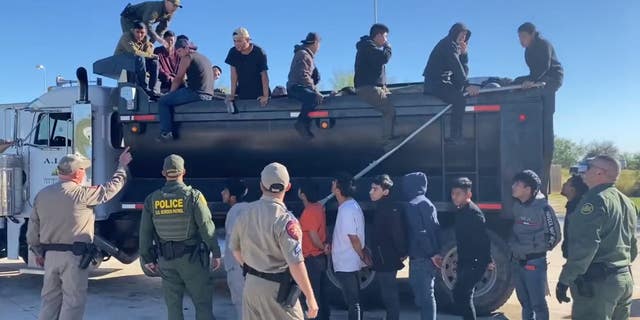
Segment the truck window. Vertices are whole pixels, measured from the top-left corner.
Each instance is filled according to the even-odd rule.
[[[73,129],[71,121],[71,113],[44,113],[39,115],[38,120],[39,124],[36,132],[34,144],[54,147],[67,146],[71,146],[73,133]]]

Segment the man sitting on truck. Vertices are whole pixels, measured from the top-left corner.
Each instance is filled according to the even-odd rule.
[[[479,87],[470,85],[467,78],[469,73],[467,52],[469,39],[471,35],[471,31],[462,23],[456,23],[451,27],[447,36],[438,42],[430,54],[427,64],[423,73],[425,80],[425,94],[432,94],[444,101],[446,103],[452,105],[450,136],[447,142],[457,143],[461,142],[463,138],[463,132],[462,128],[466,102],[464,94],[475,95],[479,94]]]
[[[158,108],[161,134],[157,140],[162,142],[174,139],[172,122],[173,110],[175,106],[197,101],[211,101],[214,93],[213,85],[214,85],[212,65],[209,59],[203,55],[193,50],[193,45],[187,40],[181,39],[176,42],[175,49],[180,58],[180,63],[178,68],[178,72],[172,83],[170,92],[159,100],[159,104]],[[182,87],[185,81],[185,76],[189,77],[186,87]]]
[[[313,138],[313,133],[310,131],[311,119],[307,114],[315,109],[323,100],[323,96],[318,90],[317,85],[319,81],[319,77],[313,77],[318,74],[314,61],[315,55],[319,49],[320,45],[320,37],[315,33],[309,33],[305,39],[301,41],[302,45],[296,45],[294,49],[294,55],[289,72],[287,86],[288,95],[293,98],[302,102],[302,106],[295,127],[298,133],[303,137],[309,139]]]
[[[260,105],[264,107],[268,104],[271,93],[269,87],[269,83],[267,57],[262,48],[252,43],[248,30],[245,28],[238,28],[233,33],[234,46],[229,51],[225,61],[231,68],[231,82],[229,100],[233,101],[237,97],[243,100],[258,100]]]
[[[166,47],[166,43],[162,36],[167,29],[170,22],[178,8],[182,8],[181,0],[166,0],[162,1],[148,1],[133,5],[129,4],[125,7],[121,14],[121,24],[122,32],[126,33],[138,22],[142,22],[146,27],[149,32],[149,37],[152,42],[157,42]],[[154,31],[153,24],[157,24]]]
[[[150,98],[155,99],[159,95],[155,92],[155,88],[158,77],[158,56],[153,53],[154,49],[153,44],[146,38],[147,30],[145,24],[137,22],[129,32],[123,34],[120,39],[115,50],[114,55],[133,55],[135,58],[135,71],[137,84],[142,87],[144,91],[148,94]],[[147,82],[147,72],[150,74]]]
[[[179,58],[176,52],[175,47],[176,37],[173,31],[168,30],[163,35],[166,45],[161,46],[154,49],[154,54],[158,55],[159,65],[159,73],[158,77],[161,84],[161,92],[165,93],[169,91],[171,87],[171,84],[177,73],[179,62]]]
[[[515,83],[522,83],[523,88],[530,88],[535,82],[544,82],[545,86],[543,90],[543,157],[544,165],[542,175],[542,192],[547,195],[551,163],[553,158],[554,144],[553,116],[555,111],[555,94],[562,84],[563,78],[563,68],[556,55],[555,50],[551,43],[547,40],[541,37],[534,24],[528,22],[521,25],[518,29],[518,34],[521,44],[525,49],[525,60],[530,72],[528,76],[519,77],[514,80]]]

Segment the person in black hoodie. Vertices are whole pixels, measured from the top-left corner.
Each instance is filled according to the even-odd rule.
[[[568,235],[567,233],[571,214],[574,212],[582,197],[589,189],[585,183],[580,175],[573,175],[562,185],[561,194],[567,198],[566,209],[566,213],[564,221],[563,230],[564,237],[561,247],[564,259],[568,258]]]
[[[456,208],[455,221],[455,232],[458,257],[457,272],[457,278],[453,290],[453,298],[456,309],[465,320],[476,320],[476,314],[473,300],[474,288],[477,282],[481,280],[487,268],[491,263],[490,241],[485,223],[484,214],[472,200],[472,181],[465,177],[455,179],[451,192],[452,201]]]
[[[390,190],[393,186],[393,182],[388,175],[384,174],[374,178],[369,194],[371,199],[376,205],[373,223],[373,231],[372,252],[373,268],[376,272],[382,299],[386,309],[386,320],[398,320],[400,309],[397,283],[396,279],[397,271],[404,267],[403,260],[407,256],[406,225],[402,210],[389,196]]]
[[[516,78],[513,83],[522,83],[523,88],[530,88],[535,82],[546,82],[543,91],[543,153],[544,169],[541,175],[542,185],[542,193],[547,194],[549,181],[549,177],[554,148],[554,140],[553,117],[555,110],[555,94],[562,84],[564,71],[563,68],[556,55],[555,49],[549,41],[541,37],[534,24],[527,22],[518,27],[518,34],[521,45],[525,48],[525,60],[530,71],[529,75]]]
[[[447,36],[438,42],[430,54],[427,64],[423,73],[425,80],[425,85],[424,90],[425,94],[431,94],[452,105],[451,126],[451,137],[447,141],[456,143],[460,142],[463,137],[462,128],[462,123],[466,105],[465,92],[470,95],[475,95],[479,94],[479,87],[468,84],[468,42],[472,33],[463,23],[456,23],[451,27]]]
[[[385,66],[389,61],[392,54],[392,50],[388,40],[388,35],[389,31],[388,27],[382,24],[374,24],[370,29],[369,36],[362,36],[356,45],[357,50],[355,64],[354,84],[356,92],[359,97],[382,113],[383,125],[383,141],[388,145],[397,142],[394,135],[394,126],[396,114],[395,108],[388,97],[388,90],[386,87],[386,81]]]

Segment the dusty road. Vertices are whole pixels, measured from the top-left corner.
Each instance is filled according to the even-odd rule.
[[[116,261],[108,261],[91,277],[89,285],[89,295],[85,319],[162,319],[166,317],[166,313],[159,279],[144,276],[137,262],[130,265],[123,265]],[[0,259],[0,319],[15,320],[37,319],[40,301],[39,296],[42,279],[40,275],[19,274],[19,269],[25,266],[19,261]],[[216,280],[214,300],[214,311],[217,319],[236,319],[234,313],[224,279]],[[419,319],[417,311],[413,306],[407,282],[400,279],[403,303],[401,319]],[[514,294],[507,303],[493,316],[485,319],[520,319],[520,307]],[[549,287],[554,290],[563,261],[559,247],[549,255]],[[551,314],[551,319],[570,319],[570,305],[557,303],[555,298],[548,297]],[[634,304],[632,311],[633,319],[640,319],[640,277],[636,277]],[[194,311],[189,299],[185,298],[184,311],[186,319],[194,319]],[[383,312],[373,310],[365,313],[365,319],[384,319]],[[345,311],[333,310],[331,319],[346,319]],[[636,261],[633,267],[636,274],[640,274],[640,261]],[[458,318],[440,313],[438,319],[456,319]],[[400,276],[406,278],[406,269]]]

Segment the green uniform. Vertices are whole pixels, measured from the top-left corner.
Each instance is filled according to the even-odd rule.
[[[635,236],[637,221],[637,209],[631,201],[611,184],[602,184],[591,189],[584,195],[575,212],[571,215],[568,233],[569,256],[562,270],[559,281],[570,286],[573,301],[572,314],[573,319],[628,319],[630,315],[630,308],[632,300],[633,282],[628,268],[637,255],[637,240]],[[587,287],[591,288],[594,293],[590,296],[581,295],[576,280],[580,280],[590,267],[595,265],[604,265],[608,271],[605,276],[600,279],[587,282]]]
[[[134,22],[139,21],[144,23],[147,27],[148,34],[152,42],[155,42],[163,38],[161,37],[167,29],[173,15],[166,12],[164,1],[149,1],[127,6],[123,11],[121,15],[121,24],[122,32],[125,33],[129,32],[134,26]],[[155,30],[152,25],[157,23]]]
[[[183,319],[183,298],[185,289],[189,292],[196,310],[196,319],[213,319],[212,306],[213,283],[209,270],[209,257],[208,252],[201,254],[188,248],[182,256],[170,259],[166,247],[169,242],[182,244],[187,247],[193,247],[203,242],[207,244],[216,259],[221,256],[215,235],[215,227],[206,201],[201,192],[182,183],[174,181],[168,181],[164,187],[147,196],[142,214],[140,232],[140,250],[142,262],[147,263],[154,262],[156,258],[153,253],[152,241],[156,234],[161,245],[161,256],[157,258],[158,264],[163,281],[163,289],[168,310],[168,319]]]

